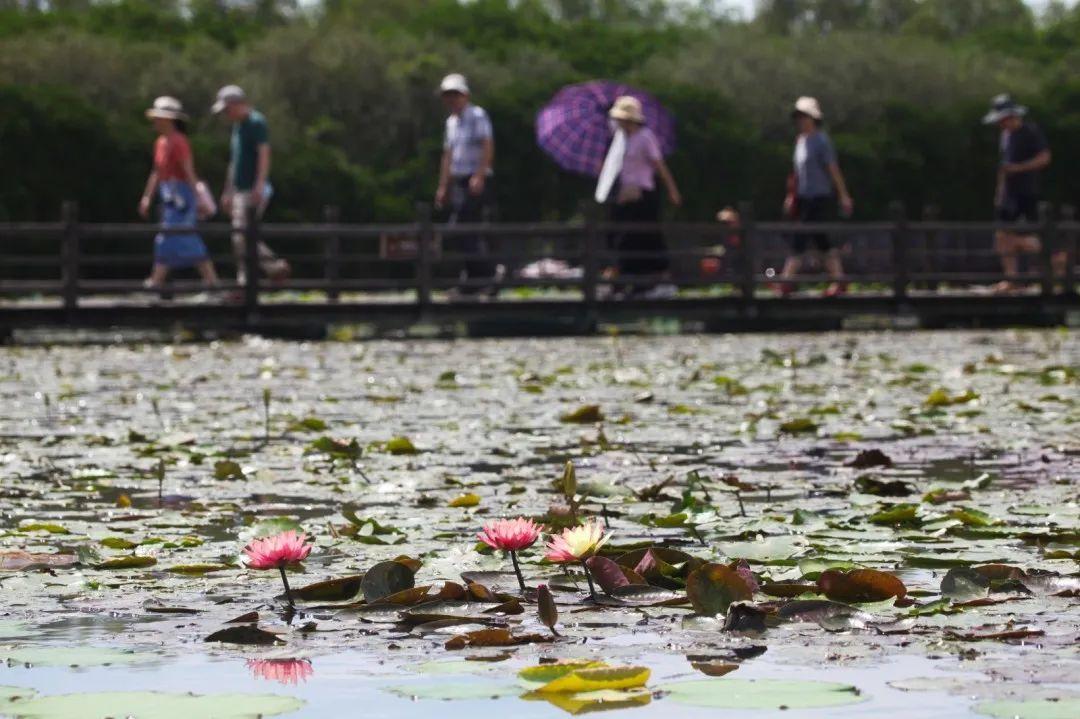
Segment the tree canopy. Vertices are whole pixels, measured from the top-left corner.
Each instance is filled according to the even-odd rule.
[[[177,95],[194,115],[191,130],[199,173],[220,188],[227,156],[227,129],[208,112],[216,88],[231,81],[242,84],[270,120],[275,149],[275,219],[316,219],[325,204],[338,204],[348,220],[403,220],[433,192],[444,115],[432,89],[446,72],[464,71],[496,125],[499,207],[503,219],[565,219],[590,195],[588,181],[561,173],[535,146],[533,124],[537,110],[564,84],[597,78],[626,81],[655,93],[679,119],[679,149],[671,162],[688,201],[680,216],[705,220],[720,205],[751,199],[765,218],[777,212],[791,155],[790,103],[803,93],[820,97],[862,216],[881,215],[891,199],[903,199],[915,214],[933,204],[947,217],[988,217],[996,158],[996,134],[978,123],[992,94],[1011,92],[1027,105],[1050,137],[1056,160],[1047,185],[1049,200],[1076,201],[1080,180],[1069,175],[1080,125],[1080,82],[1074,78],[1080,43],[1080,11],[1058,6],[1039,18],[1020,0],[763,0],[754,19],[735,18],[721,2],[638,0],[322,0],[0,0],[0,144],[8,170],[0,181],[0,219],[54,219],[62,199],[78,198],[88,219],[131,219],[149,163],[152,133],[141,114],[157,94]]]

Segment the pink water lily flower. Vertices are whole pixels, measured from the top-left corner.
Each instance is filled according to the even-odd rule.
[[[519,551],[533,546],[538,540],[543,527],[537,524],[533,520],[520,517],[516,519],[496,520],[488,523],[478,535],[479,540],[494,549],[509,552],[521,592],[526,593],[526,587],[516,554]]]
[[[484,543],[494,549],[502,551],[519,551],[534,546],[544,528],[530,519],[520,517],[516,519],[497,520],[487,523],[477,537]]]
[[[274,536],[254,540],[245,547],[243,551],[247,558],[246,566],[252,569],[263,570],[280,568],[303,561],[311,553],[311,546],[305,533],[297,533],[294,529]]]
[[[273,681],[287,685],[295,685],[306,682],[309,677],[314,673],[311,662],[304,659],[253,659],[247,661],[247,666],[257,678]]]
[[[300,562],[309,556],[312,548],[305,533],[291,530],[274,536],[253,540],[242,550],[247,558],[246,567],[258,570],[278,569],[284,586],[285,592],[290,608],[295,607],[285,570],[287,566]]]

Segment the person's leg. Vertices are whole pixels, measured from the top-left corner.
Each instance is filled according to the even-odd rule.
[[[155,262],[152,267],[151,274],[144,283],[144,286],[151,289],[158,289],[163,287],[168,277],[169,271],[168,266],[162,263]]]
[[[204,284],[209,287],[217,287],[219,280],[213,262],[208,258],[197,263],[196,268]]]
[[[468,280],[489,280],[495,277],[495,265],[486,257],[489,253],[489,245],[485,237],[477,235],[468,235],[461,238],[462,251],[470,256],[465,261],[465,275]],[[457,222],[465,224],[477,224],[484,221],[491,189],[489,177],[483,193],[476,195],[469,191],[468,180],[461,181],[463,197],[456,218]],[[479,292],[481,288],[469,287],[462,290],[469,293]]]
[[[232,204],[231,220],[233,232],[231,236],[234,260],[236,265],[236,271],[237,283],[241,285],[246,284],[246,235],[248,208],[250,204],[250,194],[245,192],[236,192],[233,197]]]

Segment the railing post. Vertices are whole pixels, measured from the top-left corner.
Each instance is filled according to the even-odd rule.
[[[591,317],[595,314],[598,295],[599,259],[597,255],[599,247],[599,218],[600,206],[592,202],[588,202],[583,205],[584,223],[584,231],[582,253],[583,277],[582,289],[584,302]]]
[[[924,274],[937,274],[938,247],[938,233],[935,229],[925,233],[923,259],[920,269]],[[937,222],[940,218],[940,208],[935,204],[924,205],[922,217],[924,222]],[[937,292],[940,283],[934,279],[925,283],[925,288]]]
[[[1053,255],[1057,246],[1057,227],[1056,214],[1053,206],[1049,203],[1041,203],[1039,207],[1039,216],[1041,227],[1041,237],[1039,257],[1040,261],[1040,278],[1041,292],[1043,296],[1051,296],[1054,292],[1055,281],[1053,263]]]
[[[755,232],[755,221],[753,204],[749,202],[739,203],[740,224],[742,235],[742,262],[740,284],[742,298],[748,302],[752,302],[755,297],[757,279],[756,275],[758,262]]]
[[[244,290],[244,301],[249,320],[257,313],[259,304],[259,291],[260,275],[258,246],[260,238],[258,208],[253,204],[246,208],[247,218],[245,233],[245,251],[244,260],[246,279]]]
[[[70,313],[78,308],[79,292],[79,262],[78,203],[74,201],[64,201],[61,210],[64,227],[62,240],[61,255],[62,299],[65,311]]]
[[[324,278],[327,282],[326,296],[329,302],[336,303],[340,297],[340,292],[335,286],[340,277],[340,238],[336,233],[325,237],[324,242]],[[324,207],[324,222],[330,225],[337,225],[340,221],[340,209],[336,206],[328,205]]]
[[[906,211],[904,204],[898,200],[890,203],[890,214],[895,226],[892,237],[893,275],[893,294],[895,300],[902,301],[907,298],[909,273],[908,268],[908,246],[909,242],[908,223]]]
[[[1061,252],[1063,253],[1065,262],[1063,280],[1065,294],[1073,294],[1075,290],[1074,284],[1076,279],[1075,274],[1075,266],[1077,258],[1077,233],[1071,229],[1064,234]],[[1076,223],[1076,208],[1072,205],[1066,205],[1061,208],[1062,221],[1071,224]]]
[[[417,203],[417,222],[418,226],[416,279],[417,283],[417,304],[422,314],[431,306],[432,296],[432,261],[431,254],[434,242],[434,228],[431,204],[426,203]]]

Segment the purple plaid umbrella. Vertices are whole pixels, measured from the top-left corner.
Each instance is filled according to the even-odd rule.
[[[565,170],[595,177],[599,175],[612,138],[608,112],[618,97],[629,95],[641,101],[648,127],[656,134],[665,155],[669,155],[675,150],[675,121],[671,114],[651,95],[630,86],[608,81],[593,81],[564,87],[539,113],[535,122],[538,145]]]

